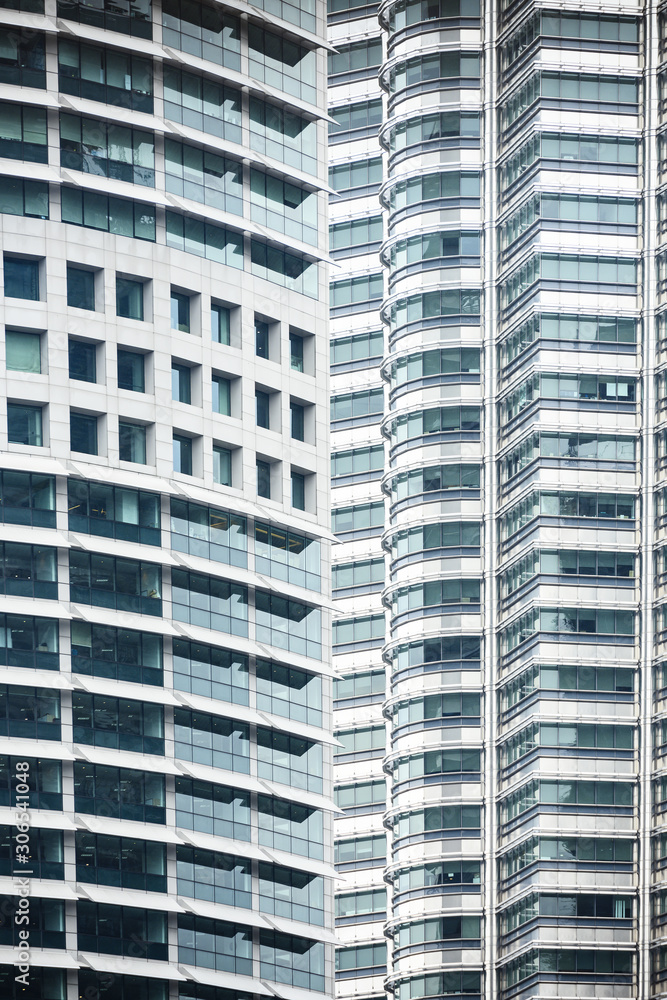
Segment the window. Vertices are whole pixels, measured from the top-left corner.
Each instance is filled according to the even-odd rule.
[[[119,457],[121,461],[131,462],[145,465],[147,460],[147,450],[146,446],[147,430],[145,426],[119,420]]]
[[[38,301],[40,297],[39,262],[14,257],[4,254],[4,293],[6,297],[18,298]]]
[[[57,567],[56,550],[50,547],[27,545],[20,543],[6,542],[0,544],[0,568],[2,572],[2,580],[0,584],[0,592],[10,596],[19,596],[48,599],[57,599]]]
[[[7,327],[5,337],[6,367],[7,371],[18,371],[41,374],[41,335],[37,333],[29,333]]]
[[[259,882],[260,912],[273,914],[280,917],[312,923],[323,926],[324,920],[324,883],[322,877],[309,872],[299,871],[259,862]]]
[[[251,274],[315,299],[318,294],[319,271],[317,263],[298,252],[289,252],[252,237],[250,246]]]
[[[307,990],[325,992],[325,948],[324,943],[273,931],[260,930],[260,975],[267,980]]]
[[[167,45],[200,59],[209,60],[220,66],[224,66],[236,70],[240,70],[240,42],[239,19],[224,12],[218,7],[212,4],[197,2],[190,3],[185,0],[167,0],[163,5],[163,44]]]
[[[161,566],[151,563],[71,549],[70,554],[70,598],[71,602],[160,617],[162,612],[161,589]]]
[[[164,825],[166,816],[165,803],[165,776],[147,771],[77,762],[74,766],[74,792],[75,810],[86,814]]]
[[[248,724],[183,708],[175,708],[174,713],[174,752],[177,759],[246,774],[250,773],[250,737]]]
[[[312,104],[316,103],[317,95],[315,82],[316,66],[316,54],[314,50],[299,45],[287,38],[275,34],[255,24],[248,24],[249,68],[251,77]]]
[[[78,830],[75,835],[76,851],[76,880],[101,885],[160,892],[167,892],[166,861],[166,848],[164,844],[130,838],[91,833],[85,830]]]
[[[314,726],[322,726],[322,680],[317,674],[312,674],[268,660],[262,660],[258,658],[256,662],[257,705],[258,711],[265,711]]]
[[[253,967],[252,954],[252,929],[239,924],[186,914],[178,914],[178,962],[220,972],[251,976]]]
[[[61,214],[63,222],[129,237],[155,242],[155,206],[142,202],[108,196],[91,190],[84,190],[63,186],[61,196]]]
[[[255,521],[255,565],[258,572],[298,586],[319,591],[321,587],[320,568],[320,543],[316,539],[283,530],[276,526]]]
[[[204,150],[172,140],[165,139],[165,172],[167,192],[240,216],[243,212],[243,196],[242,169],[241,163],[208,150]]]
[[[3,48],[0,55],[0,83],[44,89],[46,85],[45,62],[45,34],[30,28],[21,28],[13,25],[10,33],[5,29]]]
[[[17,159],[32,162],[47,163],[48,157],[46,112],[44,108],[32,107],[28,105],[11,104],[2,102],[0,106],[0,156],[4,158]]]
[[[258,357],[269,358],[269,324],[255,318],[255,352]]]
[[[214,482],[221,485],[232,486],[232,457],[230,449],[214,445],[213,448],[213,472]]]
[[[230,344],[231,310],[227,307],[213,303],[211,306],[211,328],[212,340],[217,343],[228,345]]]
[[[71,624],[72,670],[85,675],[103,677],[126,682],[160,686],[163,680],[162,657],[162,637],[151,633],[117,628],[74,620]]]
[[[377,134],[378,128],[382,121],[382,102],[379,98],[371,101],[358,102],[330,108],[330,117],[335,120],[329,123],[329,143],[335,143]],[[352,131],[357,132],[354,136],[348,135]]]
[[[333,189],[339,193],[352,191],[357,189],[359,194],[371,193],[378,190],[383,178],[382,157],[377,157],[371,159],[355,161],[336,165],[329,168],[329,181]]]
[[[349,532],[362,532],[368,535],[381,532],[384,525],[384,502],[376,502],[375,503],[335,508],[332,511],[332,531],[336,534],[341,534]]]
[[[306,477],[301,473],[291,471],[291,503],[294,508],[305,511],[306,507],[305,491],[305,483]]]
[[[175,782],[176,826],[227,838],[249,842],[251,835],[251,822],[250,793],[241,790],[198,780],[176,777]]]
[[[70,410],[70,446],[72,451],[95,455],[98,455],[98,436],[97,417],[79,413]]]
[[[312,807],[258,794],[259,828],[259,845],[320,860],[323,858],[323,812]]]
[[[58,48],[59,92],[151,114],[153,110],[153,68],[151,60],[114,47],[103,49],[96,46],[60,38]]]
[[[382,416],[384,408],[384,388],[375,388],[330,397],[330,421],[356,421],[360,423],[378,423]]]
[[[382,867],[386,862],[387,839],[384,834],[337,841],[335,845],[335,863],[338,871],[352,870],[356,868]]]
[[[255,635],[258,642],[265,642],[287,651],[321,659],[321,612],[319,608],[300,601],[285,598],[273,593],[255,590]]]
[[[227,378],[214,374],[212,378],[212,404],[213,412],[228,416],[231,415],[231,381]]]
[[[79,341],[70,339],[68,344],[69,356],[69,377],[72,379],[94,383],[97,381],[96,370],[96,352],[97,348],[95,344],[84,343]]]
[[[119,317],[142,321],[144,320],[144,285],[142,281],[126,278],[116,275],[116,312]]]
[[[318,240],[317,193],[310,191],[303,187],[256,169],[250,169],[250,211],[252,221],[312,245],[316,245]]]
[[[70,477],[68,481],[69,530],[151,545],[160,545],[160,500],[159,495],[103,483],[89,482]]]
[[[317,159],[314,153],[316,147],[317,123],[299,115],[293,111],[251,95],[249,109],[250,144],[251,149],[310,174],[317,174]]]
[[[176,363],[172,361],[172,398],[176,401],[187,404],[191,404],[191,371],[190,367]]]
[[[125,34],[148,39],[152,38],[151,15],[151,0],[134,0],[130,5],[121,5],[113,0],[102,0],[102,3],[91,6],[83,5],[72,0],[58,0],[57,10],[58,17]],[[86,996],[86,990],[82,989],[81,995]],[[136,1000],[145,1000],[143,996]]]
[[[190,333],[190,297],[184,293],[180,293],[172,289],[171,294],[171,328],[181,332]]]
[[[96,746],[148,754],[164,755],[164,706],[139,701],[75,692],[72,701],[73,729],[74,741]]]
[[[118,370],[118,388],[136,392],[145,392],[145,372],[144,355],[124,349],[118,348],[117,358]]]
[[[174,568],[172,572],[172,606],[174,619],[205,628],[247,637],[248,633],[248,596],[247,587],[218,578]]]
[[[257,459],[256,461],[257,493],[258,496],[271,499],[271,465],[268,461]]]
[[[304,441],[304,420],[305,406],[291,400],[290,405],[291,433],[291,437],[297,440]]]
[[[339,311],[333,315],[371,311],[376,303],[378,307],[383,297],[384,279],[382,273],[336,281],[331,283],[331,306]]]
[[[290,368],[295,371],[304,372],[304,338],[294,333],[290,332],[289,337],[290,359]]]
[[[71,169],[104,176],[134,184],[153,187],[155,183],[154,137],[152,133],[122,126],[115,122],[110,126],[97,119],[83,118],[61,113],[60,120],[60,157],[62,166]]]
[[[0,522],[55,528],[55,478],[48,476],[5,470],[0,472]]]
[[[227,140],[238,144],[242,144],[241,119],[241,91],[220,81],[200,76],[185,70],[164,64],[164,114],[167,119]]]
[[[79,950],[113,955],[136,956],[138,951],[144,959],[166,961],[168,956],[167,935],[167,914],[158,911],[80,900],[77,903],[77,944]]]
[[[384,468],[384,445],[376,445],[338,452],[333,452],[331,456],[331,473],[332,479],[346,477],[352,475],[367,478],[379,478]]]
[[[0,179],[0,213],[44,219],[49,219],[49,206],[48,183],[39,181],[31,181],[4,175]]]
[[[252,909],[252,893],[251,864],[247,859],[184,846],[177,846],[176,853],[177,891],[180,895],[248,909]]]
[[[385,943],[372,944],[336,949],[336,979],[345,979],[385,974],[387,970],[386,947]]]
[[[29,773],[32,778],[29,795],[31,808],[62,810],[62,766],[60,761],[28,759]],[[0,760],[0,801],[3,806],[17,806],[17,797],[15,776],[16,772],[16,763],[27,758],[2,756]]]
[[[64,877],[63,850],[63,836],[61,830],[31,829],[29,852],[24,855],[29,862],[26,866],[33,871],[33,876],[40,879],[53,879],[62,881]],[[5,877],[12,877],[14,853],[16,845],[14,838],[17,834],[11,826],[1,826],[0,831],[0,870]],[[2,992],[2,996],[12,996],[9,988],[7,993]],[[44,970],[40,970],[40,981]],[[60,998],[65,994],[55,994]]]
[[[221,226],[205,222],[198,218],[188,217],[166,210],[166,240],[167,246],[177,249],[242,270],[244,266],[243,238],[241,234]]]
[[[38,406],[33,406],[16,403],[7,403],[7,416],[8,438],[9,443],[13,443],[34,446],[43,446],[42,418],[42,408]]]
[[[256,409],[256,423],[258,427],[269,428],[270,422],[270,394],[261,390],[255,389]]]
[[[232,703],[249,705],[249,669],[247,656],[241,653],[175,638],[173,642],[173,655],[174,687],[179,690]]]
[[[173,467],[175,472],[179,472],[191,476],[193,475],[193,452],[192,439],[184,436],[173,434]]]

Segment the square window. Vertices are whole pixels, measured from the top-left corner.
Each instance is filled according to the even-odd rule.
[[[19,404],[7,403],[8,441],[14,443],[33,446],[42,446],[43,442],[42,429],[42,408],[38,406],[31,406]]]
[[[226,345],[230,345],[230,309],[220,305],[212,304],[211,309],[211,325],[212,341]]]
[[[138,392],[145,392],[145,376],[144,355],[118,348],[118,388]]]
[[[257,459],[256,463],[257,479],[257,495],[266,498],[270,498],[271,494],[271,467],[269,462],[263,460]]]
[[[69,377],[72,379],[94,383],[96,382],[96,345],[83,343],[75,340],[69,339]]]
[[[183,332],[190,333],[190,298],[188,295],[171,290],[171,328]]]
[[[174,434],[173,439],[173,461],[174,471],[182,473],[191,476],[193,467],[193,454],[192,439],[184,436]]]
[[[291,431],[291,437],[297,440],[304,441],[304,418],[305,406],[292,401],[290,403]]]
[[[220,414],[229,416],[231,413],[231,385],[230,380],[221,376],[214,375],[212,379],[212,403],[213,411]]]
[[[146,464],[146,427],[119,420],[119,454],[120,460],[140,464]]]
[[[68,265],[67,270],[67,304],[71,307],[94,311],[95,307],[95,296],[94,285],[95,277],[94,272],[84,269]]]
[[[297,509],[301,510],[305,510],[305,475],[292,471],[291,476],[291,486],[292,506]]]
[[[119,317],[142,321],[144,320],[144,285],[142,281],[116,276],[116,312]]]
[[[269,355],[269,328],[268,323],[255,319],[255,351],[257,356],[268,359]]]
[[[6,329],[6,369],[10,371],[20,371],[34,373],[41,373],[41,334],[28,333],[21,331]]]
[[[289,336],[290,356],[290,365],[291,369],[300,372],[304,372],[304,346],[303,337],[291,332]]]
[[[97,426],[97,417],[70,411],[70,446],[72,451],[95,455],[98,455]]]
[[[191,369],[187,366],[178,364],[172,362],[172,398],[176,401],[187,404],[191,404]]]
[[[29,261],[4,255],[4,293],[6,297],[18,298],[39,301],[39,265],[37,261]]]
[[[269,428],[269,412],[270,400],[269,393],[257,389],[255,393],[256,399],[256,422],[258,427]]]
[[[228,486],[232,486],[232,467],[231,450],[220,446],[213,446],[213,473],[215,483]]]

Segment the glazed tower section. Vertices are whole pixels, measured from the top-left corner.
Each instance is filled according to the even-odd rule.
[[[387,154],[387,170],[381,196],[387,219],[387,235],[381,252],[389,284],[381,312],[389,340],[382,373],[387,383],[388,403],[383,424],[388,456],[383,485],[389,507],[383,540],[389,565],[384,598],[390,621],[384,655],[388,677],[387,717],[390,731],[385,768],[390,791],[386,824],[392,847],[386,877],[393,896],[392,916],[386,931],[393,958],[387,986],[397,1000],[481,994],[482,986],[482,941],[485,933],[482,902],[485,759],[482,742],[482,565],[481,554],[483,459],[480,373],[482,276],[481,259],[481,19],[477,4],[394,2],[382,4],[379,17],[387,35],[387,57],[380,74],[388,106],[380,137]]]
[[[0,9],[0,183],[2,412],[0,416],[0,556],[3,566],[0,629],[0,818],[1,858],[0,995],[33,1000],[248,1000],[268,995],[294,1000],[330,994],[333,980],[331,682],[330,678],[326,163],[324,11],[320,3],[98,3],[9,0]],[[30,790],[30,989],[16,982],[16,789],[25,780]]]

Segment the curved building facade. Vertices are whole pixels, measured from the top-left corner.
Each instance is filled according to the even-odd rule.
[[[1,890],[0,995],[33,1000],[222,1000],[267,996],[299,1000],[330,993],[333,976],[330,627],[327,385],[326,161],[324,13],[319,4],[159,2],[81,4],[54,0],[10,0],[0,8],[0,238],[2,246],[0,467],[2,586],[0,649]],[[27,979],[16,982],[18,945],[29,952]],[[29,870],[29,896],[19,879]]]

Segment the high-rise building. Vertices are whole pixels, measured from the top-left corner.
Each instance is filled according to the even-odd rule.
[[[333,978],[330,624],[328,606],[329,546],[325,48],[323,4],[300,1],[120,0],[2,0],[0,7],[0,368],[0,590],[0,996],[5,1000],[306,1000],[330,993]]]
[[[332,251],[338,256],[344,220],[350,231],[340,292],[333,274],[332,314],[334,395],[333,528],[341,542],[333,559],[349,590],[335,590],[334,651],[344,677],[338,689],[342,754],[336,780],[343,817],[337,824],[339,870],[355,888],[341,885],[339,997],[374,997],[385,983],[395,1000],[526,1000],[539,997],[659,998],[667,993],[665,778],[667,659],[665,526],[667,521],[666,343],[665,105],[667,9],[659,3],[536,4],[509,0],[388,0],[377,6],[329,0],[333,116],[340,130],[331,151],[332,203]],[[376,391],[380,374],[388,381],[383,415],[385,524],[375,481],[382,458]],[[382,852],[382,755],[388,788],[386,904],[376,863]],[[377,593],[383,576],[379,538],[386,553],[386,635]],[[376,262],[381,207],[386,290]],[[383,362],[371,339],[381,320],[386,335]],[[374,916],[386,907],[387,954]],[[385,663],[387,742],[381,745]],[[378,56],[382,101],[374,84]]]

